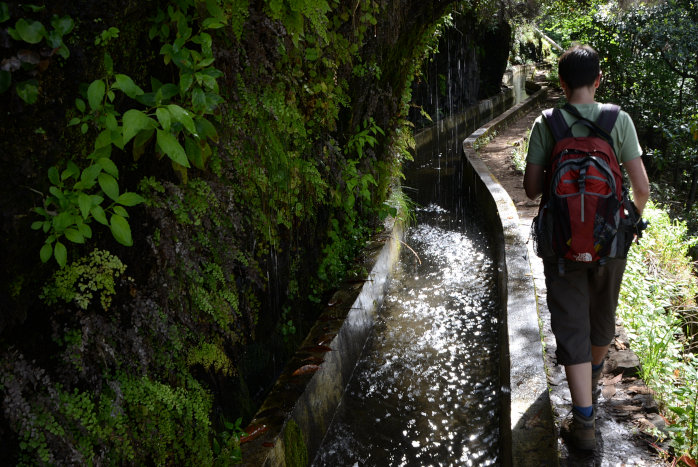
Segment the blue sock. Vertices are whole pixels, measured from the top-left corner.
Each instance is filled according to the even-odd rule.
[[[602,368],[604,364],[603,360],[602,362],[597,365],[592,364],[592,371],[596,371]]]
[[[593,412],[593,406],[584,407],[574,406],[573,405],[573,410],[577,411],[580,414],[586,417],[591,417],[591,416]]]

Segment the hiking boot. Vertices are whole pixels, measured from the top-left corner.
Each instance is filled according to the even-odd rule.
[[[572,410],[572,417],[565,421],[565,425],[562,429],[566,431],[566,437],[571,444],[576,448],[582,450],[594,450],[596,446],[595,429],[595,411],[589,418]]]
[[[592,370],[592,382],[591,386],[592,394],[592,400],[594,407],[597,404],[599,395],[601,392],[599,385],[600,379],[602,374],[603,366],[596,371]]]

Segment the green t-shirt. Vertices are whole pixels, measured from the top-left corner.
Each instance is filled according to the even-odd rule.
[[[621,110],[611,133],[614,144],[614,150],[620,163],[626,162],[641,156],[642,152],[634,125],[629,115]],[[535,121],[531,130],[528,152],[526,162],[539,165],[547,165],[555,143],[552,133],[541,114]],[[573,104],[582,116],[592,121],[596,121],[600,115],[601,109],[601,103],[594,103],[590,104]],[[589,135],[590,131],[587,127],[581,124],[572,126],[572,132],[574,136],[580,137]],[[563,109],[563,115],[568,125],[572,124],[577,119]]]

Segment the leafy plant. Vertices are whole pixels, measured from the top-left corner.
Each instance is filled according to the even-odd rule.
[[[13,79],[13,73],[32,77],[29,79],[15,82],[15,93],[28,104],[33,104],[37,101],[39,93],[39,83],[34,77],[48,68],[51,57],[56,53],[66,60],[70,55],[69,50],[64,42],[64,38],[74,29],[74,20],[69,16],[63,16],[53,15],[50,21],[50,28],[45,27],[40,21],[22,17],[16,20],[13,27],[6,28],[8,35],[15,41],[20,42],[29,47],[18,50],[14,55],[3,60],[3,66],[0,70],[0,95],[12,87]],[[0,2],[0,24],[10,20],[10,11],[7,2]]]

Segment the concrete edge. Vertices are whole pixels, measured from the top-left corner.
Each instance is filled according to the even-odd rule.
[[[515,205],[507,193],[477,154],[477,148],[485,144],[496,132],[543,100],[547,95],[547,87],[543,87],[527,100],[513,107],[471,134],[462,144],[467,164],[466,170],[475,182],[479,203],[495,207],[486,211],[495,212],[498,219],[492,222],[502,243],[499,247],[499,264],[500,296],[507,309],[504,316],[507,332],[506,352],[503,359],[502,378],[503,394],[508,395],[509,410],[503,407],[503,423],[502,432],[503,446],[510,445],[511,451],[502,453],[503,465],[558,465],[559,457],[547,382],[535,290],[528,253],[527,240],[519,228],[519,219]],[[511,431],[506,433],[507,421]]]
[[[397,220],[390,225],[386,225],[386,234],[379,243],[378,251],[369,252],[364,262],[371,270],[363,284],[347,283],[336,292],[293,358],[286,367],[248,427],[248,438],[241,443],[243,466],[268,466],[301,465],[299,458],[311,463],[323,439],[373,326],[375,314],[382,304],[395,266],[399,258],[404,228],[402,221]]]

